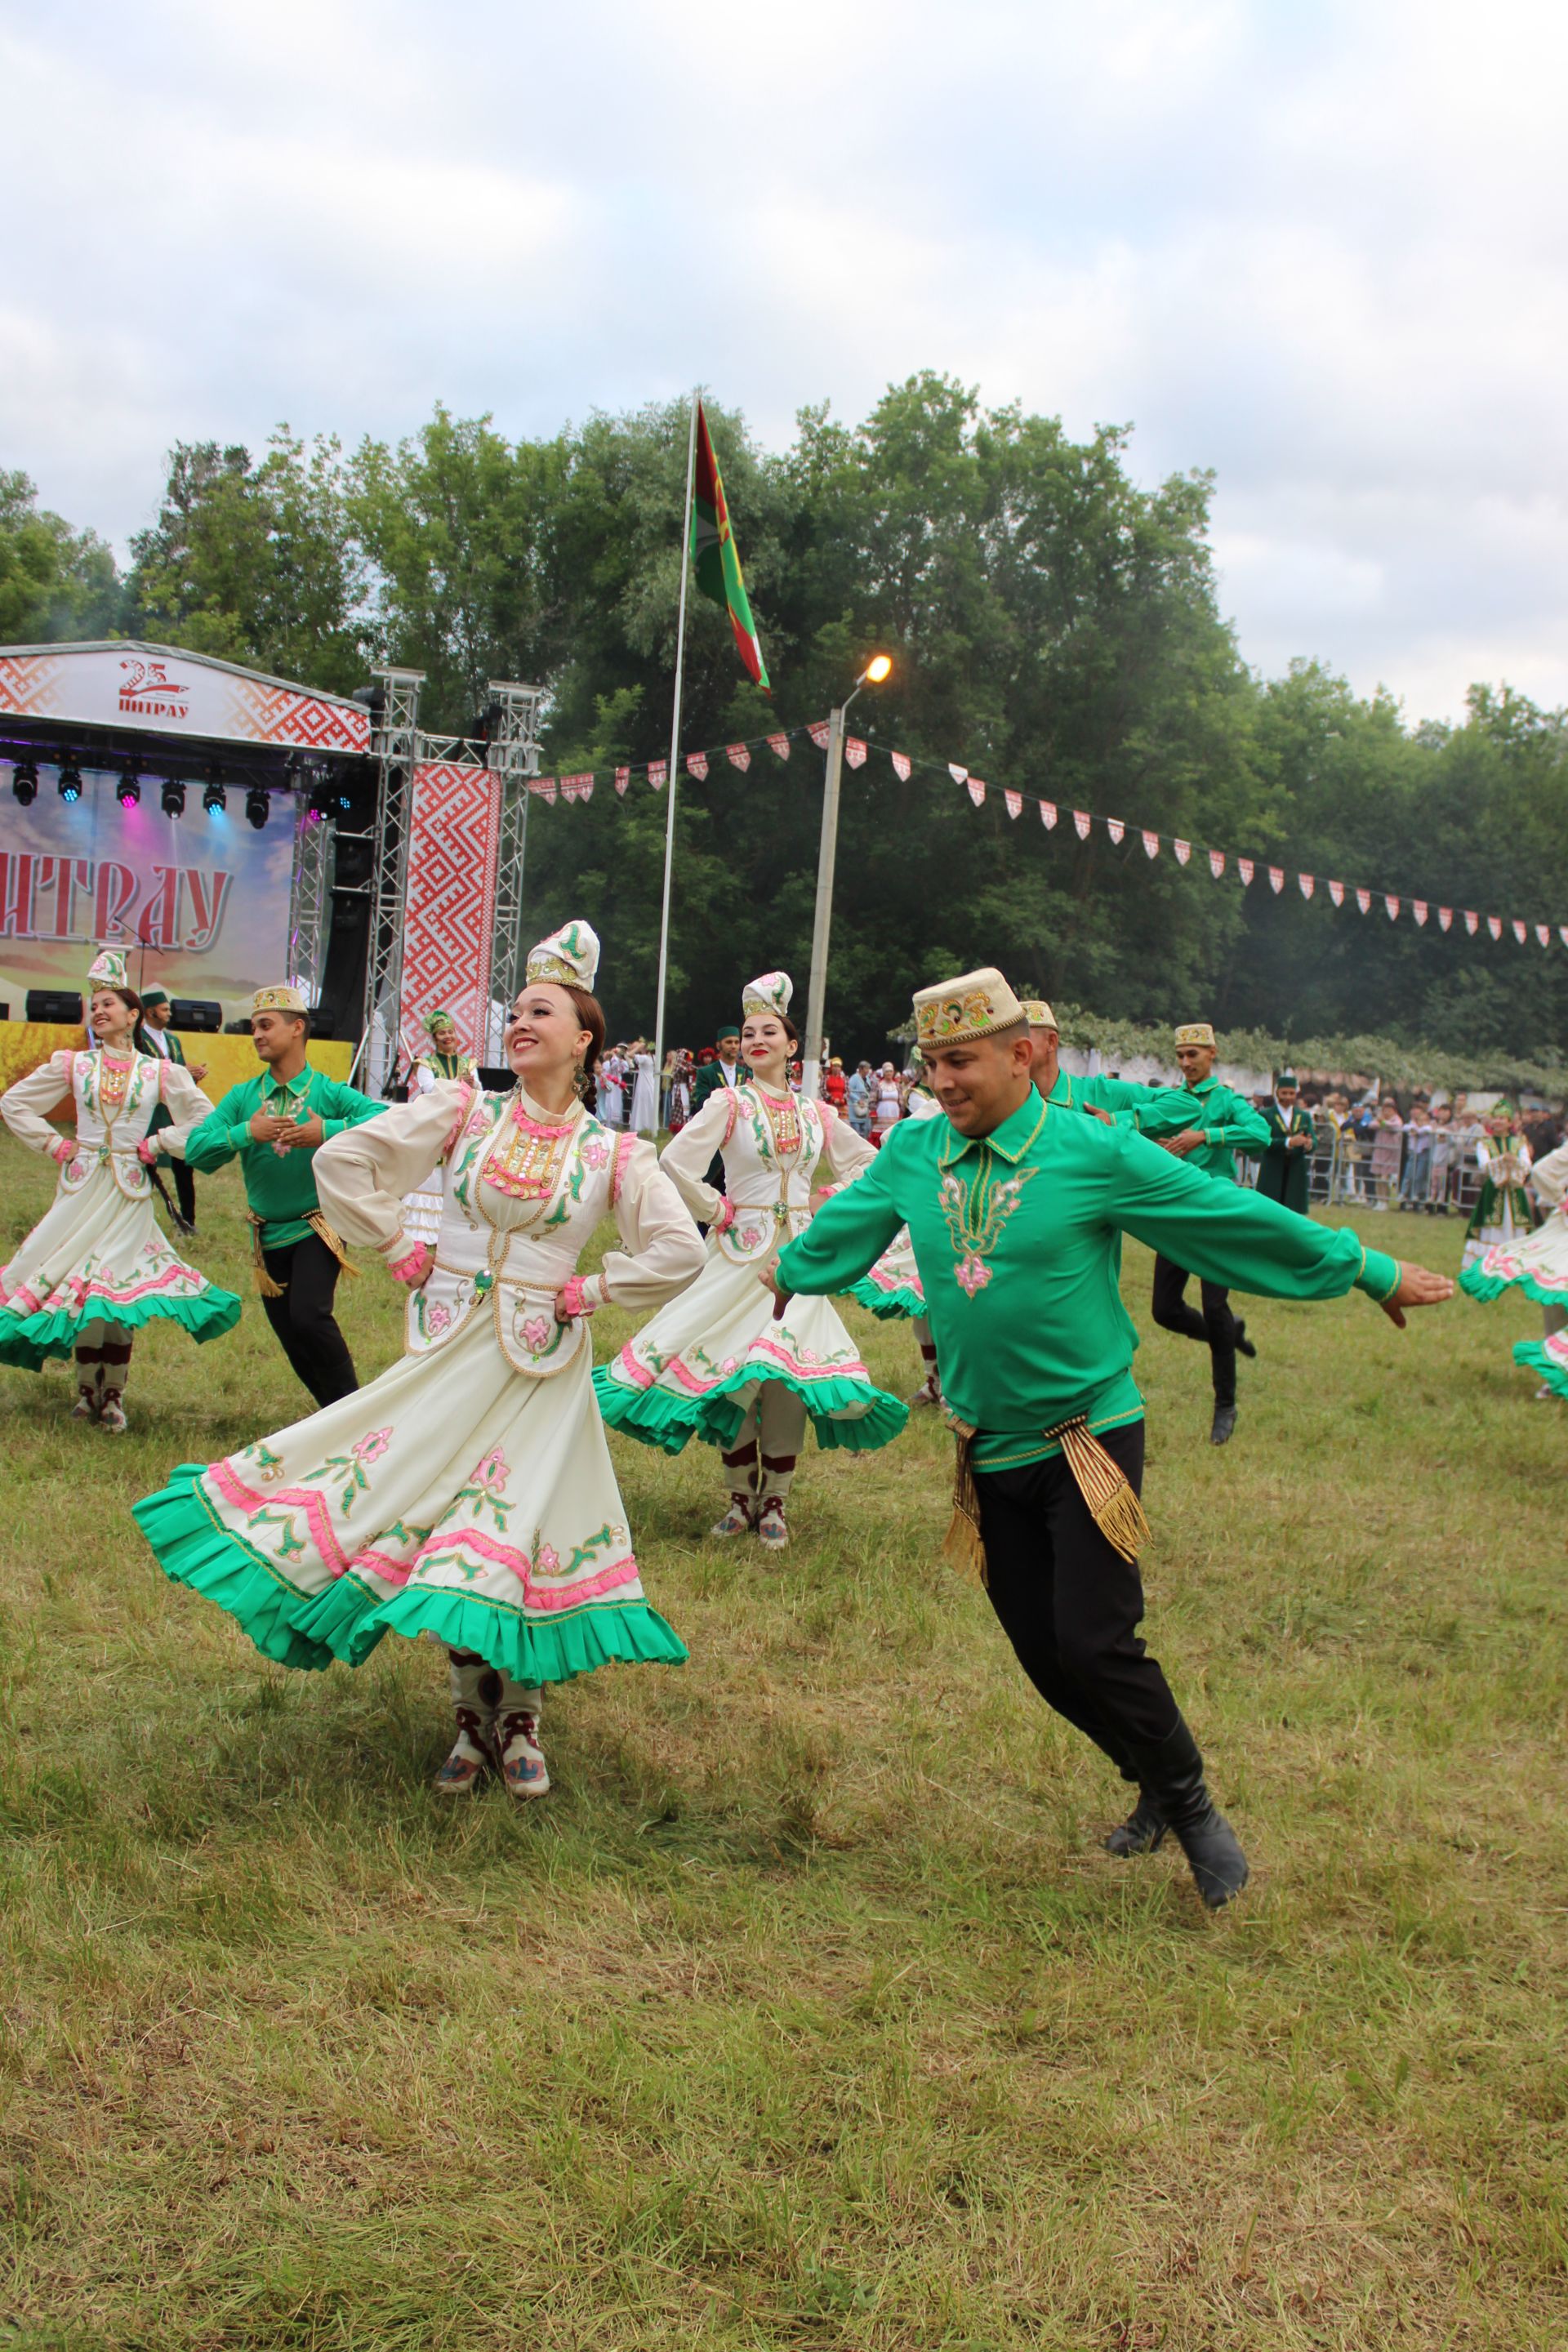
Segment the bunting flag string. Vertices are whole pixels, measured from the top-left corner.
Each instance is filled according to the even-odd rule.
[[[1271,892],[1278,898],[1284,888],[1289,870],[1250,856],[1195,845],[1189,839],[1075,807],[1069,811],[1077,839],[1087,844],[1098,825],[1119,849],[1134,832],[1148,860],[1154,861],[1168,841],[1179,866],[1187,867],[1196,847],[1215,881],[1223,881],[1232,863],[1242,888],[1249,887],[1260,869],[1267,874]],[[791,759],[794,737],[805,735],[819,751],[828,751],[831,723],[824,719],[756,738],[684,753],[681,763],[686,772],[701,782],[709,778],[714,762],[724,760],[742,776],[751,772],[753,749],[764,745],[784,763]],[[845,737],[843,756],[851,769],[864,769],[873,750],[885,751],[898,781],[908,783],[917,767],[932,772],[942,767],[979,811],[986,802],[989,785],[961,762],[931,762],[863,738]],[[1506,924],[1521,947],[1529,944],[1531,934],[1543,950],[1556,940],[1568,950],[1568,923],[1551,924],[1437,905],[1437,927],[1447,935],[1460,915],[1467,936],[1477,938],[1483,923],[1491,940],[1500,942]],[[1407,908],[1418,929],[1426,927],[1433,902],[1330,878],[1323,887],[1336,909],[1351,896],[1363,917],[1378,898],[1391,923]],[[549,805],[591,801],[595,780],[593,771],[527,779],[529,792]],[[1062,812],[1058,802],[1005,785],[998,788],[1009,821],[1018,820],[1031,798],[1046,831],[1056,831]],[[619,764],[611,772],[616,794],[625,800],[634,776],[643,776],[651,789],[659,790],[668,782],[669,761],[660,758],[640,766]],[[1302,869],[1294,875],[1302,900],[1314,899],[1318,877]]]

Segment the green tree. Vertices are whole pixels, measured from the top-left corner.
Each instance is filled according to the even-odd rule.
[[[77,532],[59,516],[38,506],[36,486],[22,471],[0,471],[0,643],[39,643],[104,636],[115,632],[120,619],[121,588],[113,555],[107,544],[90,530]]]
[[[132,539],[128,599],[134,634],[340,691],[349,690],[363,677],[365,563],[351,528],[347,489],[338,443],[321,436],[308,445],[282,426],[276,432],[259,466],[241,445],[176,444],[157,521]]]

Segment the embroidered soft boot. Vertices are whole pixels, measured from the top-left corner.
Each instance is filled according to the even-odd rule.
[[[751,1531],[757,1524],[757,1478],[758,1445],[755,1440],[721,1456],[730,1483],[728,1507],[721,1519],[710,1531],[715,1538],[729,1538]]]
[[[539,1738],[540,1692],[503,1678],[502,1695],[497,1714],[495,1736],[503,1781],[510,1794],[521,1801],[545,1797],[550,1788],[548,1770]]]
[[[437,1773],[434,1785],[441,1793],[469,1794],[495,1759],[495,1712],[500,1691],[500,1676],[480,1656],[471,1653],[448,1651],[451,1692],[458,1733],[454,1745]]]
[[[786,1518],[786,1499],[796,1465],[796,1456],[770,1456],[762,1454],[760,1499],[755,1529],[763,1546],[776,1552],[787,1548],[789,1538]]]
[[[943,1403],[935,1346],[931,1335],[930,1324],[923,1318],[916,1318],[914,1327],[925,1376],[921,1385],[909,1400],[910,1408],[941,1407]]]
[[[123,1397],[132,1350],[130,1340],[105,1341],[101,1350],[100,1370],[100,1379],[99,1420],[100,1426],[118,1433],[126,1431],[127,1422],[123,1407]]]

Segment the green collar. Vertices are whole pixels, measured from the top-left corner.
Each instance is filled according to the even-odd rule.
[[[1047,1115],[1047,1105],[1032,1085],[1023,1104],[990,1133],[983,1137],[964,1138],[954,1128],[942,1153],[942,1165],[945,1169],[954,1165],[967,1151],[985,1145],[1012,1164],[1017,1164],[1037,1137]]]
[[[1212,1073],[1205,1080],[1189,1085],[1184,1078],[1182,1085],[1185,1091],[1200,1100],[1219,1083]]]

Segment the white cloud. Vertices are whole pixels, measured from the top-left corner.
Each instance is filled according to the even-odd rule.
[[[1556,413],[1568,349],[1559,121],[1568,16],[1534,0],[1482,19],[1453,0],[1279,8],[1251,0],[973,1],[959,15],[932,0],[816,0],[750,16],[717,0],[582,0],[573,12],[503,0],[282,0],[269,11],[154,0],[130,21],[100,0],[67,0],[46,16],[0,0],[10,184],[31,194],[0,318],[0,435],[56,507],[123,539],[155,502],[162,451],[174,436],[262,439],[270,425],[400,434],[440,398],[522,433],[706,379],[776,443],[805,399],[861,415],[886,382],[932,364],[1068,422],[1132,421],[1140,472],[1212,465],[1223,592],[1252,661],[1318,652],[1366,688],[1384,679],[1418,712],[1456,712],[1471,677],[1501,675],[1548,700],[1568,699],[1568,472]]]

